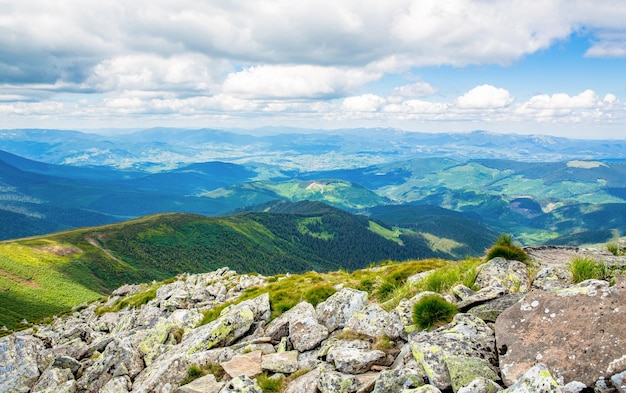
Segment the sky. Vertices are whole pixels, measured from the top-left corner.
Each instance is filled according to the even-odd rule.
[[[327,129],[358,127],[398,128],[409,131],[464,132],[480,129],[501,133],[544,134],[577,138],[626,139],[626,1],[622,0],[297,0],[0,0],[0,128],[62,128],[80,130],[153,127],[218,128],[297,127]]]

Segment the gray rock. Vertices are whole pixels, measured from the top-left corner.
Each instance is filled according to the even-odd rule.
[[[316,310],[319,321],[326,326],[329,331],[331,332],[339,328],[343,328],[351,316],[356,312],[361,310],[367,305],[368,297],[367,292],[357,290],[349,288],[345,288],[332,295],[325,301],[318,304]]]
[[[265,355],[261,357],[261,369],[267,370],[278,373],[289,374],[297,371],[298,367],[298,351],[287,351],[278,353]]]
[[[489,363],[479,358],[473,358],[457,356],[449,356],[444,359],[446,364],[450,378],[453,391],[456,393],[462,388],[469,384],[476,379],[480,377],[493,381],[494,382],[501,380],[497,373],[493,371]]]
[[[372,365],[380,363],[386,358],[386,354],[384,352],[377,350],[366,350],[355,348],[348,348],[340,346],[334,346],[328,351],[327,361],[335,365],[336,369],[342,373],[353,374],[359,374],[368,371]]]
[[[346,327],[358,333],[373,337],[387,335],[392,338],[398,338],[401,328],[394,328],[394,324],[389,313],[384,310],[377,304],[370,304],[359,311],[353,313],[346,323]]]
[[[451,289],[454,294],[460,299],[463,300],[472,296],[475,294],[475,291],[462,284],[457,284]]]
[[[175,390],[175,393],[219,393],[222,388],[224,387],[225,383],[217,381],[214,375],[210,374],[199,378],[186,385],[182,386]]]
[[[414,388],[426,385],[427,377],[423,370],[418,370],[407,368],[398,368],[400,369],[385,370],[380,373],[377,378],[372,393],[400,393],[406,389]]]
[[[279,341],[284,337],[289,336],[290,341],[294,349],[303,352],[317,347],[319,343],[328,337],[329,333],[326,327],[318,323],[317,314],[314,307],[309,302],[301,302],[281,315],[270,323],[264,330],[264,334],[270,337],[275,341]]]
[[[492,380],[487,378],[482,377],[478,377],[468,384],[457,391],[457,393],[496,393],[502,390],[502,387]]]
[[[502,313],[498,318],[495,325],[501,372],[504,383],[509,386],[538,361],[546,365],[558,380],[569,381],[577,380],[588,386],[593,386],[598,379],[626,370],[626,361],[620,362],[620,358],[624,357],[623,343],[626,342],[626,306],[626,278],[622,278],[616,287],[609,288],[606,282],[591,280],[556,292],[532,291],[519,302]]]
[[[503,391],[507,393],[534,393],[538,392],[545,393],[561,393],[562,391],[558,384],[554,379],[544,364],[538,363],[522,375],[516,382]]]
[[[39,377],[40,373],[37,361],[38,355],[45,347],[42,341],[31,336],[14,335],[16,334],[0,338],[0,392],[26,392],[35,384]]]
[[[565,288],[572,282],[572,273],[564,266],[559,265],[555,266],[546,266],[541,268],[537,273],[532,283],[532,288],[546,291],[550,291]]]
[[[440,390],[436,387],[432,385],[425,385],[420,387],[411,389],[406,389],[401,392],[403,393],[441,393],[441,390]]]
[[[430,383],[442,391],[451,388],[451,381],[445,361],[446,357],[453,356],[482,359],[495,368],[497,361],[494,332],[480,319],[470,314],[457,314],[451,323],[447,325],[430,332],[421,332],[411,337],[412,351],[416,361],[426,372]]]
[[[512,306],[522,298],[525,294],[518,293],[516,294],[508,294],[473,307],[467,311],[469,313],[478,317],[486,322],[495,322],[498,316],[507,309]]]
[[[563,393],[579,393],[585,389],[587,388],[587,386],[581,382],[577,381],[572,381],[563,386],[562,387],[561,389]]]
[[[318,381],[318,388],[321,393],[353,393],[357,391],[359,387],[358,379],[353,375],[346,374],[335,371],[322,371]]]
[[[317,391],[319,378],[320,378],[320,369],[315,369],[297,378],[290,383],[286,388],[285,393],[316,393]]]
[[[220,393],[263,393],[262,389],[258,385],[255,381],[247,377],[242,375],[235,378],[228,382],[220,391]]]
[[[81,367],[81,363],[75,359],[68,356],[57,356],[55,360],[53,361],[52,366],[55,367],[65,369],[69,369],[74,376],[78,372]]]
[[[479,305],[484,303],[490,300],[496,299],[507,293],[506,289],[502,286],[501,286],[498,281],[494,282],[499,285],[490,285],[479,290],[472,295],[467,297],[461,301],[456,304],[461,312],[465,312],[471,307]]]
[[[178,383],[183,380],[187,373],[187,369],[191,363],[187,358],[186,351],[171,351],[166,353],[158,358],[141,372],[135,379],[133,383],[133,393],[169,393],[171,390],[171,382]]]
[[[115,377],[109,380],[102,388],[98,393],[128,393],[130,390],[131,382],[129,377],[127,375]]]
[[[45,370],[37,382],[32,388],[31,393],[37,393],[60,392],[71,393],[76,392],[76,382],[72,373],[69,369],[56,368],[52,367]]]
[[[493,285],[493,281],[500,283],[505,289],[507,293],[522,293],[527,292],[530,288],[530,282],[527,268],[525,264],[519,261],[507,260],[501,257],[496,257],[479,267],[479,271],[476,278],[475,283],[482,288]]]

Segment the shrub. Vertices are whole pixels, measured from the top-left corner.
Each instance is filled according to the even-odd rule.
[[[415,305],[413,309],[413,322],[422,330],[424,330],[444,325],[450,322],[458,310],[457,306],[449,302],[437,295],[428,295],[421,298]]]
[[[572,259],[569,265],[569,269],[573,276],[574,283],[579,283],[588,279],[599,279],[603,280],[609,278],[610,274],[606,265],[598,262],[592,258],[586,257],[578,257]]]
[[[490,260],[497,257],[501,257],[510,260],[514,260],[522,262],[526,262],[529,258],[528,254],[520,247],[513,244],[510,235],[503,234],[498,237],[495,243],[488,251],[486,256],[486,260]]]

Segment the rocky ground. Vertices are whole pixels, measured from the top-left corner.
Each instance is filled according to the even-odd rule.
[[[601,251],[570,248],[548,247],[527,250],[534,261],[532,269],[520,262],[495,258],[481,267],[476,282],[482,288],[476,292],[459,284],[447,298],[457,304],[461,312],[448,324],[431,331],[419,331],[411,320],[412,307],[426,292],[404,300],[389,313],[368,299],[368,293],[345,287],[315,307],[304,301],[270,322],[270,302],[267,294],[228,307],[212,322],[199,326],[205,310],[237,298],[247,287],[265,285],[265,276],[239,275],[225,268],[205,274],[183,276],[158,288],[155,298],[138,308],[101,313],[103,304],[90,304],[66,317],[56,318],[52,324],[33,327],[0,339],[0,392],[203,392],[207,393],[262,392],[260,378],[283,380],[283,388],[286,393],[345,392],[433,392],[492,393],[504,389],[508,392],[625,392],[626,386],[626,278],[620,276],[612,287],[607,281],[589,280],[573,286],[566,264],[573,255],[604,255]],[[140,286],[126,286],[117,290],[105,305],[111,306],[140,290]],[[190,369],[216,369],[215,364],[226,372],[222,378],[209,373],[189,383]],[[605,255],[612,266],[626,266],[626,260]]]

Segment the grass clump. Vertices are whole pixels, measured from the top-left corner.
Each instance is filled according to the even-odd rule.
[[[304,292],[304,299],[308,302],[315,306],[320,303],[324,301],[338,291],[331,285],[327,284],[319,284],[309,289]]]
[[[450,322],[458,310],[457,306],[449,302],[437,295],[428,295],[421,298],[415,305],[413,309],[413,321],[421,330],[425,330],[445,325]]]
[[[573,276],[574,283],[578,283],[590,279],[594,279],[605,280],[610,278],[610,271],[604,263],[601,263],[590,257],[578,257],[572,259],[569,265],[569,269]]]
[[[256,378],[257,383],[264,393],[276,393],[281,391],[283,386],[284,378],[282,377],[275,377],[269,376],[267,372],[264,372]]]
[[[495,243],[488,251],[486,256],[486,260],[490,260],[497,257],[501,257],[510,260],[514,260],[522,262],[525,262],[529,260],[529,256],[522,248],[518,246],[513,244],[512,240],[510,235],[506,234],[501,234],[498,238]]]
[[[619,242],[615,241],[611,242],[609,242],[606,246],[608,251],[610,252],[615,256],[621,256],[626,255],[626,249],[620,246]]]
[[[209,374],[213,374],[216,378],[217,381],[221,381],[224,377],[226,373],[222,367],[218,364],[210,363],[204,366],[200,366],[195,364],[190,365],[188,369],[185,377],[180,383],[181,387],[182,386],[189,383],[199,378]]]

